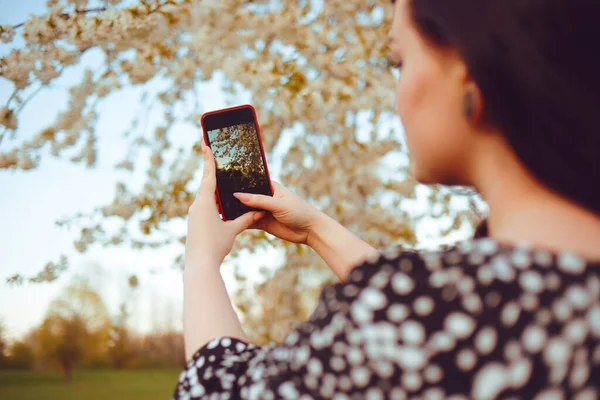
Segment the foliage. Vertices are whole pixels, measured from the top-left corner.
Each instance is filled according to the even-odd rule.
[[[183,368],[185,365],[184,342],[182,332],[170,331],[156,332],[135,337],[132,341],[132,350],[134,355],[128,364],[128,368]]]
[[[27,280],[31,283],[51,282],[57,279],[60,274],[68,269],[68,260],[66,256],[62,255],[58,262],[49,261],[39,273],[34,276],[29,277]],[[6,279],[8,283],[23,283],[24,279],[20,274],[16,274]]]
[[[394,78],[385,62],[386,40],[391,15],[389,1],[379,0],[270,0],[258,2],[243,0],[173,0],[105,1],[99,6],[87,0],[49,0],[47,13],[14,26],[0,26],[0,38],[12,48],[0,61],[0,76],[13,84],[14,91],[5,107],[0,107],[0,143],[5,146],[10,135],[12,147],[0,149],[0,169],[37,169],[45,156],[59,157],[91,167],[97,162],[97,110],[102,101],[111,101],[122,88],[140,87],[149,104],[158,104],[164,118],[150,135],[138,129],[141,114],[124,134],[130,150],[116,168],[134,172],[147,164],[146,181],[141,190],[119,181],[113,202],[92,212],[76,216],[60,224],[82,227],[74,247],[83,252],[91,245],[128,245],[134,248],[156,248],[173,243],[185,244],[184,232],[172,229],[172,222],[185,218],[197,187],[190,185],[199,168],[199,124],[201,92],[197,84],[222,76],[223,89],[234,98],[240,87],[248,90],[257,109],[268,160],[278,148],[283,167],[276,172],[283,183],[378,248],[395,244],[416,245],[415,224],[435,212],[442,234],[472,221],[474,215],[465,208],[451,208],[448,193],[434,189],[423,212],[407,206],[415,197],[415,182],[409,177],[407,157],[402,151],[402,137],[392,124]],[[283,255],[284,265],[277,273],[266,270],[263,287],[247,283],[239,265],[235,272],[243,289],[234,299],[251,335],[258,340],[281,339],[282,333],[307,316],[309,300],[304,293],[335,279],[313,252],[253,231],[240,237],[229,261],[238,264],[241,249],[274,250]],[[69,88],[70,100],[52,124],[28,139],[18,129],[21,111],[34,94],[55,83],[67,69],[80,65],[87,55],[94,53],[105,60],[94,70],[85,70],[81,81]],[[176,149],[176,127],[196,132],[196,145]],[[257,293],[263,308],[245,314]],[[61,271],[51,267],[46,277],[50,280]],[[108,221],[120,221],[120,228],[109,229]],[[296,291],[284,286],[296,282]],[[157,81],[163,89],[155,90]]]
[[[45,318],[39,330],[39,343],[43,355],[43,359],[59,366],[63,373],[65,383],[69,383],[72,369],[76,367],[81,361],[85,353],[87,341],[89,334],[85,322],[81,317],[76,315],[69,318],[62,317],[57,315],[52,315]]]
[[[71,281],[64,289],[62,293],[49,304],[47,314],[59,316],[66,319],[77,316],[84,320],[91,331],[98,331],[106,328],[109,323],[109,314],[102,298],[92,285],[89,278],[81,276],[75,276]]]
[[[0,320],[0,369],[30,369],[34,366],[35,360],[35,356],[32,348],[30,344],[23,340],[21,341],[13,341],[11,344],[6,337],[6,329],[2,320]]]
[[[100,296],[92,287],[88,280],[82,277],[75,277],[62,294],[50,303],[46,316],[41,325],[35,334],[40,358],[51,365],[58,366],[63,373],[65,382],[69,382],[72,370],[86,360],[93,361],[103,357],[107,339],[109,323],[108,313]]]
[[[141,335],[130,328],[128,323],[130,314],[125,304],[121,304],[119,315],[114,318],[109,331],[108,354],[112,366],[117,369],[128,368],[181,368],[185,367],[184,345],[182,333],[172,330],[161,330]]]
[[[8,343],[7,344],[6,333],[6,329],[3,320],[0,319],[0,368],[4,368],[7,362],[7,356],[6,352]]]
[[[6,364],[5,367],[9,369],[22,369],[29,370],[33,368],[35,361],[35,356],[32,348],[27,344],[23,342],[14,342],[10,347],[9,351],[9,355],[6,360]]]
[[[115,319],[110,328],[109,335],[110,336],[108,353],[114,367],[118,369],[125,367],[133,355],[131,348],[131,341],[130,332],[127,323],[129,315],[126,305],[123,303],[120,308],[120,313]]]
[[[45,317],[41,324],[23,337],[19,343],[33,351],[36,369],[58,368],[62,371],[65,382],[69,382],[71,373],[76,368],[100,369],[114,367],[118,369],[163,368],[181,368],[185,365],[182,333],[171,330],[162,330],[141,334],[132,329],[129,325],[130,312],[126,303],[122,304],[118,314],[111,318],[100,295],[93,287],[87,278],[76,276],[50,304]],[[128,291],[136,290],[136,286],[129,286]],[[8,364],[7,368],[12,368],[14,364]],[[10,348],[8,353],[13,354]]]

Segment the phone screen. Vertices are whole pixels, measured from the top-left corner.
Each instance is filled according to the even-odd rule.
[[[254,209],[246,206],[232,195],[236,192],[242,192],[268,195],[272,195],[269,178],[260,142],[259,135],[253,111],[249,107],[239,109],[227,110],[214,114],[212,120],[210,115],[206,116],[203,121],[207,136],[207,140],[216,159],[216,169],[217,187],[224,217],[228,220],[232,220]]]

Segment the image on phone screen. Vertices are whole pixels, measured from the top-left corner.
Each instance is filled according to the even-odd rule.
[[[211,130],[207,132],[210,145],[216,161],[216,174],[218,189],[224,216],[229,220],[233,219],[255,209],[245,206],[232,195],[236,192],[242,192],[258,194],[270,194],[270,185],[266,169],[264,164],[256,126],[254,122],[247,122]]]

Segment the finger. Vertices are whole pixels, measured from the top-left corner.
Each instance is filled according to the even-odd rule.
[[[251,212],[245,214],[230,222],[230,224],[234,226],[236,233],[238,234],[250,228],[254,224],[264,217],[265,213],[263,212]]]
[[[245,193],[234,193],[234,196],[241,202],[245,205],[253,208],[257,208],[272,212],[278,209],[278,199],[270,196],[261,195]]]
[[[269,221],[273,217],[269,214],[265,214],[264,216],[259,219],[259,220],[254,222],[248,229],[257,230],[268,231]]]
[[[200,189],[200,193],[208,199],[215,194],[216,186],[216,168],[215,159],[210,148],[204,145],[203,150],[204,161],[202,182]]]

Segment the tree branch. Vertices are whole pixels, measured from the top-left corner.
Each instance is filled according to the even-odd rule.
[[[60,17],[65,18],[69,18],[72,14],[83,15],[90,13],[98,12],[102,12],[108,10],[107,2],[104,3],[106,4],[102,7],[91,8],[82,10],[76,10],[72,13],[66,13],[60,14]],[[169,2],[164,3],[160,4],[155,8],[149,11],[149,15],[159,10]],[[22,22],[13,26],[12,29],[15,30],[23,27],[26,22]]]
[[[105,5],[104,7],[99,7],[82,10],[75,10],[74,14],[82,15],[94,12],[102,12],[107,10],[108,9]],[[25,22],[23,22],[11,27],[15,30],[24,26]],[[61,16],[59,17],[66,18],[72,15],[74,13],[64,13],[59,15]]]

